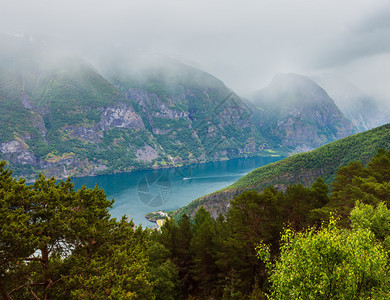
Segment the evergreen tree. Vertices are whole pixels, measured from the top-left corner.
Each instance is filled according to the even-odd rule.
[[[180,280],[180,285],[179,289],[182,296],[185,297],[194,291],[195,285],[191,270],[193,262],[191,247],[191,242],[193,235],[191,222],[188,216],[184,215],[179,221],[178,223],[173,219],[167,219],[162,227],[161,232],[155,239],[165,246],[169,253],[169,257],[176,266]]]
[[[382,201],[389,205],[390,203],[390,183],[389,179],[390,169],[390,151],[380,149],[376,155],[372,158],[367,167],[363,167],[360,162],[351,162],[348,166],[340,168],[333,184],[333,190],[331,195],[329,204],[325,209],[329,208],[338,214],[341,218],[341,223],[345,226],[349,226],[349,215],[355,205],[356,201],[360,201],[366,204],[377,205]]]
[[[193,259],[192,274],[197,284],[197,288],[200,294],[204,297],[210,294],[214,287],[217,280],[216,252],[215,237],[215,222],[209,213],[202,206],[195,215],[193,229],[193,237],[191,241],[191,248],[193,255]]]
[[[70,180],[56,182],[55,178],[47,179],[41,174],[33,185],[27,186],[24,181],[12,179],[10,170],[4,169],[5,163],[0,163],[0,221],[1,229],[0,242],[1,264],[0,288],[3,298],[8,299],[38,298],[43,299],[68,299],[72,296],[78,298],[88,298],[96,293],[106,297],[118,297],[124,299],[143,295],[152,298],[152,289],[147,268],[147,259],[144,254],[148,234],[140,228],[135,229],[133,223],[123,219],[119,222],[109,216],[108,209],[113,203],[106,198],[103,190],[98,188],[90,189],[83,187],[76,192]]]
[[[154,240],[151,244],[147,251],[147,255],[149,259],[149,265],[151,276],[151,280],[154,286],[153,293],[157,299],[165,300],[171,300],[179,298],[179,291],[178,287],[180,286],[179,281],[177,268],[175,264],[173,263],[169,257],[169,251],[160,243]]]
[[[237,288],[233,293],[240,292],[244,294],[249,294],[255,283],[255,278],[260,276],[260,284],[263,284],[265,277],[264,266],[257,260],[255,247],[260,241],[264,240],[271,244],[277,244],[282,224],[281,216],[278,205],[281,201],[282,193],[273,188],[267,188],[264,192],[260,194],[255,191],[247,191],[236,197],[231,202],[231,206],[226,216],[230,234],[223,245],[222,257],[218,260],[221,270],[225,271],[228,282]]]

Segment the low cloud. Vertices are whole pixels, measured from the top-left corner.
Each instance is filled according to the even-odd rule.
[[[242,94],[248,94],[263,87],[277,72],[295,72],[309,75],[324,72],[334,72],[342,74],[370,91],[374,90],[384,98],[390,95],[386,83],[377,84],[389,72],[376,70],[378,65],[388,66],[390,47],[390,4],[383,0],[351,0],[341,1],[277,0],[273,1],[193,0],[182,1],[176,0],[159,1],[155,0],[97,0],[93,1],[3,0],[0,5],[0,27],[4,33],[37,35],[59,41],[65,46],[73,49],[93,62],[104,61],[117,52],[130,54],[159,53],[174,57],[217,76],[233,89]],[[358,79],[355,73],[362,73]]]

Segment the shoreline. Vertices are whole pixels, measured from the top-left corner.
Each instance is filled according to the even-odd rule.
[[[169,219],[170,217],[167,212],[163,211],[155,211],[157,212],[152,212],[145,215],[144,217],[149,221],[157,224],[157,230],[160,230],[164,223],[167,218]]]
[[[199,162],[195,162],[186,164],[178,165],[167,165],[163,166],[153,167],[142,169],[129,170],[125,171],[120,171],[111,173],[95,174],[83,175],[77,176],[79,175],[59,176],[51,176],[46,178],[50,178],[53,177],[57,180],[65,180],[70,177],[72,181],[74,177],[75,178],[79,178],[94,177],[110,175],[126,173],[130,173],[146,171],[150,171],[164,169],[170,169],[179,168],[197,165],[201,164],[203,165],[209,163],[221,162],[225,161],[229,161],[237,159],[252,158],[262,157],[266,158],[271,157],[284,157],[285,153],[281,152],[271,153],[267,152],[265,153],[260,153],[252,155],[247,156],[243,156],[231,158],[225,158],[216,160],[212,160]],[[35,178],[29,178],[18,175],[14,177],[18,179],[20,178],[24,179],[28,183],[34,183],[39,173],[43,173],[44,169],[39,171]],[[9,165],[9,161],[5,160],[7,163],[6,167],[13,168]]]

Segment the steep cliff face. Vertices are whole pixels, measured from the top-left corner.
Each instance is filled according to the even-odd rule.
[[[8,40],[0,39],[0,159],[6,159],[17,174],[29,178],[37,175],[40,170],[49,176],[63,177],[71,175],[92,175],[97,173],[130,170],[144,165],[142,159],[137,162],[135,152],[150,141],[153,145],[153,137],[145,128],[141,117],[133,108],[133,103],[118,91],[90,65],[79,58],[67,56],[54,56],[40,43],[30,42],[23,39],[14,39]],[[134,160],[137,164],[130,164]]]
[[[36,156],[30,151],[28,151],[28,145],[20,139],[11,141],[8,142],[0,143],[0,153],[2,153],[4,158],[10,161],[17,162],[15,163],[23,164],[36,165],[38,161]]]
[[[141,117],[135,112],[132,106],[127,104],[117,103],[117,106],[112,106],[106,107],[102,110],[101,119],[99,123],[101,129],[106,130],[110,128],[124,128],[136,130],[144,130],[145,128],[144,124]]]
[[[118,68],[122,73],[107,80],[93,67],[79,58],[66,56],[48,60],[40,45],[21,40],[23,47],[17,43],[0,51],[0,110],[7,113],[0,114],[0,158],[9,161],[16,174],[31,178],[41,171],[50,176],[63,177],[71,175],[78,176],[120,172],[149,168],[157,168],[260,154],[268,145],[251,120],[250,116],[252,112],[238,96],[234,94],[220,81],[211,75],[175,62],[171,62],[158,70],[146,70],[136,78],[129,76],[128,68]],[[28,49],[19,54],[15,49]]]
[[[140,132],[133,143],[128,143],[135,152],[139,147],[144,146],[144,139],[153,138],[146,130],[141,117],[136,113],[130,101],[122,95],[107,81],[103,78],[90,66],[81,61],[70,59],[48,70],[37,68],[35,73],[26,71],[18,65],[12,65],[2,73],[4,80],[0,84],[0,108],[3,113],[0,117],[0,158],[5,159],[11,163],[17,174],[29,177],[36,175],[39,170],[50,176],[64,177],[70,175],[90,175],[110,170],[109,164],[122,159],[118,156],[118,151],[123,154],[130,151],[123,151],[121,143],[125,136],[129,141],[135,132]],[[129,164],[118,171],[134,168]],[[110,157],[114,152],[116,156]],[[122,129],[121,133],[115,132]]]
[[[124,93],[128,99],[138,104],[138,111],[144,121],[145,125],[154,135],[171,162],[200,162],[252,155],[260,153],[269,146],[251,119],[252,111],[244,101],[225,86],[221,81],[206,73],[172,60],[158,60],[151,63],[141,71],[143,76],[135,75],[130,70],[117,68],[118,72],[109,78],[118,89]]]
[[[273,80],[270,85],[256,93],[253,98],[255,105],[262,109],[256,117],[257,123],[261,132],[271,140],[273,140],[275,146],[286,147],[293,152],[299,152],[312,149],[328,142],[348,136],[356,131],[353,125],[345,117],[325,91],[313,81],[303,76],[295,74],[278,74]]]
[[[137,65],[119,59],[120,63],[110,65],[109,72],[103,69],[102,74],[88,63],[77,57],[54,55],[45,49],[45,44],[22,40],[5,41],[0,37],[0,132],[0,158],[9,161],[16,174],[31,178],[41,171],[50,176],[64,177],[69,175],[81,176],[130,171],[141,169],[181,166],[186,164],[260,155],[274,155],[306,151],[354,132],[353,126],[343,115],[323,89],[310,80],[302,76],[291,74],[277,76],[270,85],[256,94],[253,104],[243,100],[212,75],[173,60],[161,58]]]
[[[329,95],[330,95],[347,119],[351,120],[352,124],[360,131],[364,131],[384,124],[390,121],[390,116],[386,112],[386,108],[378,102],[372,97],[361,91],[360,89],[350,82],[342,78],[338,78],[334,76],[313,77],[313,80],[326,90]]]

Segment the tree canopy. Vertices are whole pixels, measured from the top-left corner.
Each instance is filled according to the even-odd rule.
[[[75,190],[70,179],[57,181],[40,175],[32,185],[12,177],[12,172],[5,168],[5,162],[0,162],[0,294],[3,299],[146,299],[244,299],[264,299],[268,297],[277,299],[306,298],[310,299],[335,298],[343,299],[390,298],[389,254],[390,248],[390,151],[380,150],[366,167],[357,161],[339,169],[331,188],[320,177],[309,187],[299,184],[291,185],[284,191],[271,187],[265,188],[263,192],[246,191],[231,200],[227,214],[214,219],[204,207],[200,208],[192,221],[186,214],[177,220],[170,218],[166,220],[160,231],[139,227],[125,217],[119,220],[111,218],[109,211],[113,203],[100,188]]]

